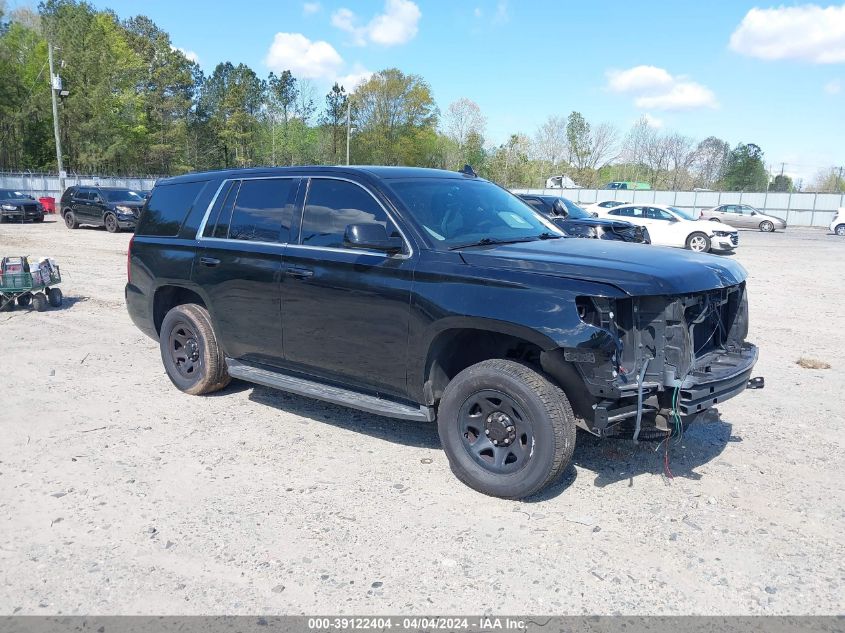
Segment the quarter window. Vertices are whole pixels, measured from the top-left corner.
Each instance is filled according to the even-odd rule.
[[[378,223],[385,227],[389,235],[398,235],[397,230],[373,196],[361,187],[350,182],[339,180],[315,178],[311,180],[303,215],[300,241],[301,245],[340,248],[344,248],[343,238],[347,225],[357,223]]]

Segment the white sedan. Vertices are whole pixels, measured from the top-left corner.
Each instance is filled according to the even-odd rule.
[[[689,212],[675,207],[653,204],[625,204],[610,208],[599,210],[599,215],[611,218],[618,218],[647,228],[652,244],[684,248],[697,252],[730,251],[736,248],[739,242],[738,232],[733,227],[720,223],[699,221]]]
[[[839,236],[845,237],[845,206],[838,209],[837,215],[834,218],[830,225],[830,230],[834,233]]]

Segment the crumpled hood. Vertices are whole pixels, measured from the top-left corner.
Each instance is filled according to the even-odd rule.
[[[465,262],[472,266],[516,270],[609,284],[632,296],[653,295],[676,295],[732,286],[745,280],[748,274],[741,265],[727,258],[678,249],[612,241],[567,238],[463,249],[459,252]]]

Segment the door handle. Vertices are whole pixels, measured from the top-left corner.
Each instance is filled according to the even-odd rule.
[[[222,262],[218,259],[209,257],[202,256],[199,260],[201,264],[210,267],[214,267],[220,264]]]
[[[312,270],[302,268],[293,267],[286,269],[286,276],[299,279],[305,279],[313,277],[314,273]]]

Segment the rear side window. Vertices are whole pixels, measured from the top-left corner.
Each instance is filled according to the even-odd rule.
[[[371,194],[358,185],[346,181],[316,178],[311,180],[303,216],[300,241],[301,245],[340,248],[344,248],[343,238],[347,225],[355,223],[378,223],[384,225],[389,235],[399,235],[384,211]]]
[[[206,185],[208,181],[190,182],[156,186],[153,191],[140,218],[136,233],[140,235],[173,237],[177,235],[181,226],[191,209],[196,199]]]
[[[293,214],[297,180],[288,179],[260,179],[243,181],[234,207],[229,225],[229,239],[251,241],[274,242],[287,241]]]

